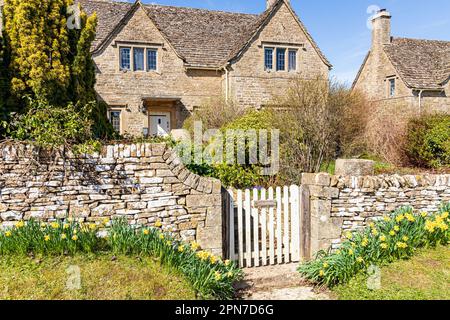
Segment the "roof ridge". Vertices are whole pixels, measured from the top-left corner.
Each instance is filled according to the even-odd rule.
[[[402,40],[415,41],[430,42],[434,42],[447,43],[445,44],[450,43],[450,40],[446,40],[428,39],[412,38],[404,37],[393,37],[393,40]]]
[[[257,17],[261,15],[262,14],[251,13],[237,12],[221,10],[215,10],[203,8],[197,8],[185,6],[178,6],[159,4],[143,4],[145,3],[141,4],[145,7],[150,7],[148,8],[155,7],[160,7],[178,9],[185,9],[194,11],[198,11],[212,13],[230,14],[233,15],[241,15]]]

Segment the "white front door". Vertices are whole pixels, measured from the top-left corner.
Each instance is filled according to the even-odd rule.
[[[166,114],[163,113],[159,114],[151,114],[150,117],[150,136],[168,136],[170,133],[170,113]]]

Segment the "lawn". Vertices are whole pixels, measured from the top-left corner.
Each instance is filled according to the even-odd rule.
[[[41,258],[33,258],[21,256],[8,256],[0,257],[0,299],[29,300],[113,300],[126,299],[145,300],[188,299],[195,299],[195,292],[187,280],[178,274],[160,265],[160,263],[151,258],[140,258],[131,256],[91,255],[77,255],[73,257],[62,256]],[[76,270],[78,266],[80,273],[81,286],[76,289],[68,290],[67,285],[77,284]]]
[[[442,246],[435,249],[423,249],[418,251],[416,255],[409,260],[400,260],[382,268],[381,271],[381,288],[378,290],[369,290],[366,285],[367,281],[367,277],[361,274],[351,280],[348,284],[335,287],[332,291],[337,299],[346,300],[450,300],[450,247],[446,246]]]

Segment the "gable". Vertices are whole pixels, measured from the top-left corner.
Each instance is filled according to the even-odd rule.
[[[263,13],[255,24],[253,32],[247,40],[243,43],[238,43],[235,49],[235,53],[230,57],[230,61],[237,59],[245,52],[252,43],[263,35],[262,38],[268,38],[264,35],[266,29],[275,30],[270,37],[279,42],[300,41],[307,42],[320,58],[325,65],[330,69],[333,67],[322,52],[297,15],[293,10],[290,5],[283,0],[278,0],[274,5]],[[285,24],[289,24],[290,32],[286,32]],[[301,35],[299,39],[298,35]]]

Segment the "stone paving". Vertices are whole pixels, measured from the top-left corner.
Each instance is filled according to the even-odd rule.
[[[280,265],[255,268],[250,268],[244,269],[245,274],[245,280],[238,285],[239,298],[246,300],[329,300],[330,296],[328,292],[315,288],[309,284],[296,272],[297,264],[287,264],[285,265]]]

